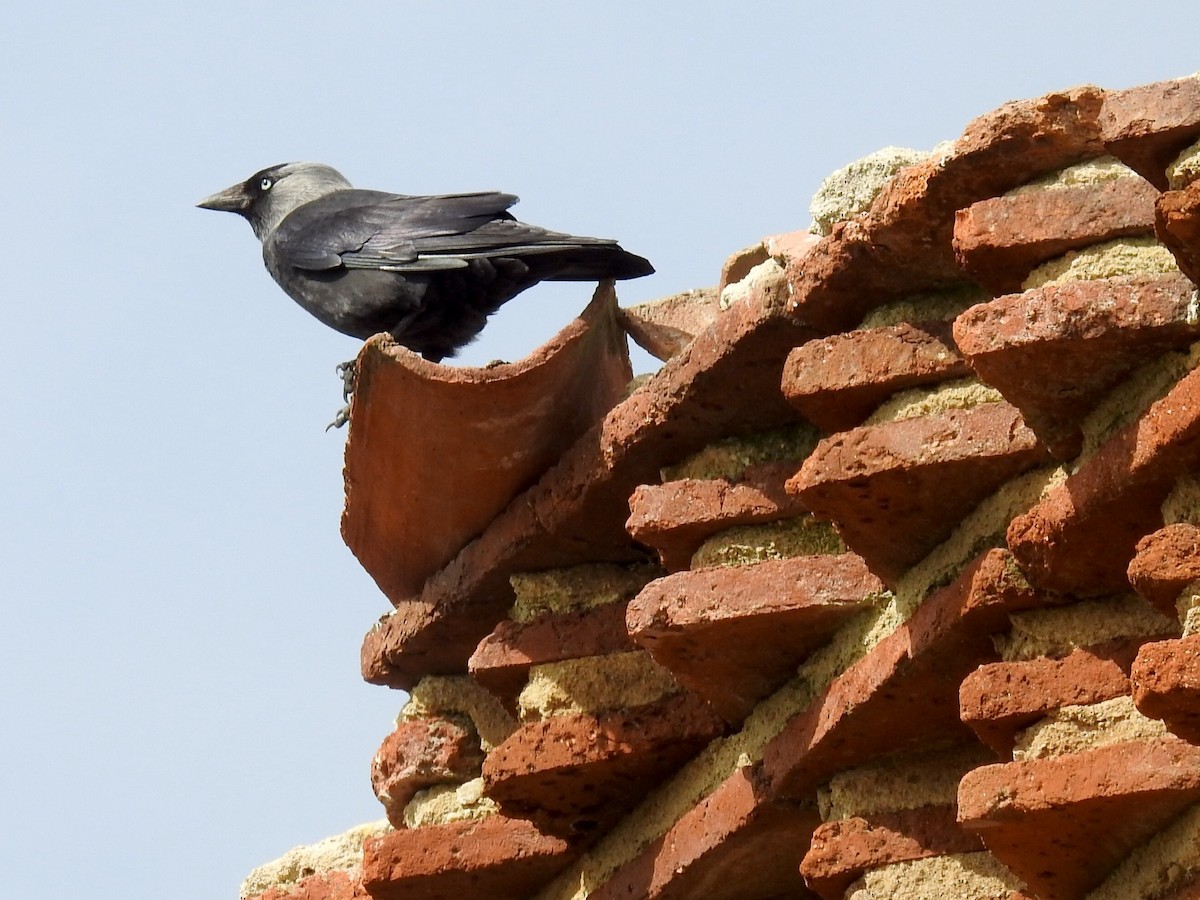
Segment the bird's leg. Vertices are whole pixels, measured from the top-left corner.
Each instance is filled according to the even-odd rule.
[[[356,360],[353,359],[336,365],[335,370],[342,380],[343,384],[343,399],[346,403],[336,414],[334,418],[327,426],[325,430],[327,431],[333,428],[341,428],[349,422],[350,414],[350,406],[349,401],[354,390],[356,374],[357,373]]]

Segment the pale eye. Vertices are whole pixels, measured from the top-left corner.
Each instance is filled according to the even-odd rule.
[[[264,191],[269,190],[273,186],[274,182],[273,178],[267,177],[263,177],[260,182],[260,189]]]

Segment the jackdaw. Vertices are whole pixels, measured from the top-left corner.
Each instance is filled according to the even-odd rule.
[[[399,343],[437,363],[477,337],[489,315],[510,299],[540,281],[592,281],[636,278],[654,272],[648,260],[624,251],[616,241],[558,233],[517,221],[507,210],[519,200],[515,195],[496,192],[409,196],[355,188],[337,171],[326,165],[304,162],[275,165],[198,203],[201,208],[233,212],[246,218],[262,244],[266,268],[287,294],[319,320],[342,333],[362,339],[386,331]]]

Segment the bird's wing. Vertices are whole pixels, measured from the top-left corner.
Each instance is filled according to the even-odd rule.
[[[347,190],[334,193],[298,208],[285,219],[273,237],[277,253],[285,263],[307,270],[327,270],[341,266],[405,272],[433,271],[465,267],[468,259],[504,248],[534,253],[547,237],[567,238],[517,221],[506,210],[518,201],[516,195],[493,192],[413,197],[361,190]]]

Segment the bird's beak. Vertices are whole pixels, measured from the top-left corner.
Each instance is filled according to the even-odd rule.
[[[251,198],[243,184],[237,184],[212,195],[201,201],[196,205],[200,208],[237,213],[242,213],[250,206]]]

